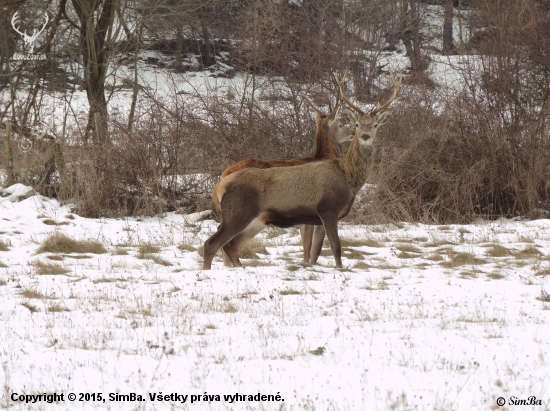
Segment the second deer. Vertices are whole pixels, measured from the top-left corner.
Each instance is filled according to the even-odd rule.
[[[219,194],[219,189],[225,185],[224,180],[234,173],[244,169],[250,168],[265,169],[277,167],[289,167],[318,161],[326,159],[336,158],[340,156],[340,150],[339,145],[350,140],[353,137],[354,133],[343,126],[341,122],[336,119],[339,109],[338,104],[333,110],[330,104],[330,95],[329,98],[329,113],[325,114],[308,99],[304,96],[305,101],[316,111],[316,123],[317,127],[315,145],[315,152],[313,156],[286,160],[264,160],[252,158],[248,158],[230,166],[224,170],[221,181],[216,186],[211,195],[216,206],[220,209]],[[303,259],[305,263],[309,263],[311,255],[318,255],[320,254],[325,233],[322,225],[318,226],[306,225],[301,225],[300,230],[302,237],[304,255]],[[222,252],[225,265],[230,266],[234,264],[227,256],[225,252]],[[239,247],[243,245],[246,240],[240,243]],[[311,262],[315,264],[316,260]]]
[[[215,233],[204,244],[203,270],[210,269],[214,255],[222,247],[227,256],[234,265],[239,265],[238,252],[240,245],[252,238],[267,225],[286,227],[302,224],[323,225],[325,229],[335,261],[336,267],[342,267],[341,250],[337,222],[348,214],[358,192],[365,182],[378,127],[386,122],[389,117],[388,107],[395,98],[401,84],[402,77],[396,82],[392,72],[391,76],[395,92],[386,104],[377,106],[368,114],[364,113],[345,96],[343,85],[345,78],[337,79],[342,97],[356,111],[350,115],[357,121],[354,123],[356,131],[347,154],[343,158],[320,161],[291,167],[262,169],[248,168],[227,176],[217,186],[216,195],[222,214],[222,222]]]

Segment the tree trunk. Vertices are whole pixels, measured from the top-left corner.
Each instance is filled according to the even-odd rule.
[[[181,71],[182,69],[183,47],[183,35],[182,28],[181,24],[176,24],[175,31],[176,29],[176,71]]]
[[[410,61],[411,65],[411,70],[415,72],[421,72],[426,68],[422,58],[421,51],[420,28],[420,14],[418,9],[418,5],[415,0],[411,0],[404,3],[402,7],[401,20],[401,24],[402,28],[400,37],[404,44],[406,49],[406,54]]]
[[[443,35],[443,54],[449,55],[454,52],[453,33],[453,0],[444,0],[444,12]]]
[[[208,28],[203,19],[200,22],[202,33],[202,35],[205,47],[205,52],[203,57],[202,55],[202,62],[204,68],[208,67],[214,64],[214,58]]]
[[[94,0],[71,0],[80,22],[80,45],[83,61],[83,65],[89,109],[88,122],[85,135],[85,141],[88,141],[91,131],[95,128],[96,122],[94,118],[94,113],[99,113],[101,127],[104,132],[93,141],[98,144],[106,144],[109,140],[107,122],[107,102],[105,96],[105,84],[106,74],[109,66],[110,48],[112,40],[117,35],[112,32],[117,0],[103,0],[103,2]],[[94,14],[101,8],[97,22],[94,21]]]

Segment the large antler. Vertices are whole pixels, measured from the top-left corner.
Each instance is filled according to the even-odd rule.
[[[344,85],[346,76],[349,70],[349,66],[345,71],[343,76],[340,80],[336,74],[334,74],[335,78],[336,81],[339,87],[340,93],[340,95],[345,102],[353,109],[358,113],[362,115],[366,114],[357,106],[349,100],[345,94],[344,89]]]
[[[330,92],[328,95],[328,99],[329,113],[327,114],[323,113],[311,100],[304,95],[302,95],[303,98],[309,106],[313,108],[317,113],[323,117],[330,116],[331,114],[332,113],[340,108],[338,103],[337,101],[336,106],[333,110],[330,98]]]
[[[387,102],[382,105],[378,103],[376,107],[368,115],[373,115],[377,113],[386,110],[392,102],[396,97],[399,89],[402,83],[402,75],[400,74],[398,82],[396,82],[393,72],[390,69],[390,74],[392,82],[394,86],[394,91],[391,97]],[[347,68],[341,80],[335,75],[336,81],[339,87],[341,97],[351,108],[361,115],[365,114],[361,109],[347,98],[344,91],[344,86],[345,78],[349,69]]]
[[[311,106],[318,114],[323,115],[325,114],[321,112],[319,108],[317,108],[311,100],[310,100],[304,95],[303,94],[303,98],[309,106]]]
[[[395,78],[393,73],[390,69],[390,75],[392,82],[394,86],[394,91],[392,95],[388,101],[384,104],[380,106],[379,102],[377,105],[369,114],[373,115],[379,112],[386,110],[396,97],[399,89],[402,83],[402,75],[400,74],[398,82],[395,81]]]

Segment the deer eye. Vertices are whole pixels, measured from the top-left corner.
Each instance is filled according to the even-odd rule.
[[[359,127],[359,123],[355,123],[355,126],[358,127]]]
[[[378,126],[378,124],[376,124],[375,123],[374,128],[377,128]]]

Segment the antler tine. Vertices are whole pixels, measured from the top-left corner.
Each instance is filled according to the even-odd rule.
[[[378,104],[369,114],[375,114],[379,112],[384,111],[393,101],[396,97],[399,89],[402,83],[402,74],[400,74],[398,82],[395,81],[395,78],[393,73],[390,69],[390,75],[392,82],[394,86],[394,91],[391,97],[387,102],[382,105]]]
[[[305,95],[302,95],[303,99],[318,113],[321,115],[325,115],[309,100]]]
[[[328,103],[329,113],[333,112],[332,105],[330,97],[330,93],[327,93]]]
[[[334,75],[337,83],[339,87],[340,95],[345,102],[354,110],[358,113],[362,115],[366,114],[357,106],[348,99],[345,94],[344,89],[344,84],[347,73],[349,70],[349,66],[345,71],[343,76],[340,80],[336,74]]]
[[[18,11],[16,11],[12,17],[12,18],[11,22],[14,29],[17,33],[21,35],[25,35],[25,33],[23,33],[20,31],[19,30],[19,26],[16,27],[17,19],[19,17],[18,15]]]

